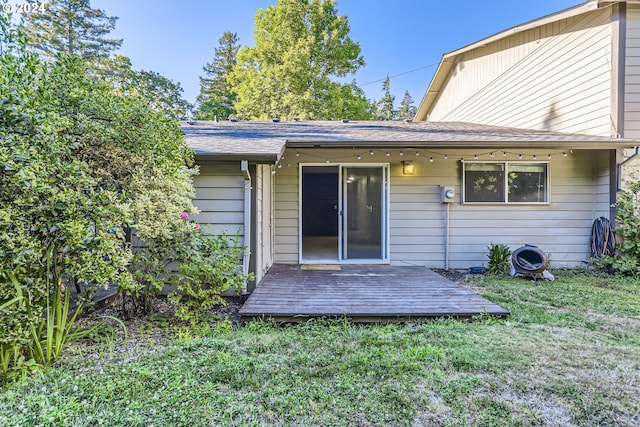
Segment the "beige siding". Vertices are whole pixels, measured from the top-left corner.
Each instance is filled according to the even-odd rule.
[[[194,204],[201,212],[193,218],[208,232],[214,234],[220,234],[224,232],[234,235],[238,230],[242,230],[244,219],[244,179],[240,170],[240,163],[228,164],[201,165],[199,175],[194,178],[194,185],[196,192]],[[243,246],[244,241],[240,241]]]
[[[255,229],[256,251],[256,282],[260,282],[265,273],[267,272],[273,263],[272,228],[272,180],[271,167],[268,165],[257,165],[254,190],[256,193],[256,222]]]
[[[608,152],[577,151],[566,157],[556,153],[550,161],[551,200],[548,205],[536,206],[496,205],[484,206],[456,203],[450,204],[450,267],[459,269],[486,264],[487,247],[492,243],[504,243],[514,249],[528,243],[537,245],[550,255],[555,266],[570,266],[579,264],[587,258],[592,221],[599,216],[609,217],[608,183]],[[461,174],[460,156],[472,160],[474,152],[448,150],[449,160],[444,160],[442,154],[421,152],[420,157],[406,155],[401,158],[396,150],[388,158],[382,150],[371,156],[365,152],[362,161],[371,162],[390,163],[390,262],[395,265],[422,265],[435,268],[444,268],[446,224],[445,206],[440,201],[440,185],[453,186],[460,194]],[[355,151],[300,150],[300,156],[296,157],[294,152],[286,151],[285,158],[296,159],[287,167],[288,160],[283,160],[283,169],[278,169],[275,178],[275,262],[298,263],[298,163],[318,163],[329,157],[332,162],[357,163]],[[401,161],[409,158],[415,162],[416,172],[414,176],[403,176]],[[510,153],[506,160],[515,161],[517,156]],[[482,154],[479,160],[491,160],[487,154]],[[523,150],[525,158],[535,152]],[[546,157],[546,153],[537,152],[539,158]],[[430,155],[435,159],[429,163]]]
[[[625,95],[624,138],[640,138],[640,6],[636,6],[628,5],[627,14],[626,47],[625,88]],[[625,166],[623,174],[625,180],[640,178],[640,160],[636,159]],[[626,154],[628,156],[632,155],[634,150],[628,150]]]
[[[433,121],[456,121],[535,129],[609,136],[610,132],[612,52],[610,8],[604,9],[523,32],[465,54],[454,68],[450,79],[444,87],[429,118]]]
[[[275,185],[274,196],[274,224],[275,222],[274,238],[275,262],[280,263],[298,263],[298,194],[298,169],[297,164],[293,163],[280,169],[278,169],[274,178]],[[285,154],[285,159],[290,156],[296,156],[292,151]],[[289,160],[282,160],[286,162]]]
[[[625,99],[624,134],[625,138],[640,138],[640,6],[633,6],[629,5],[627,11],[626,44],[625,79]]]

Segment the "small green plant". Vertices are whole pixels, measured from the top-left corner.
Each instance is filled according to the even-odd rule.
[[[27,360],[22,353],[23,343],[16,333],[23,325],[19,325],[15,328],[10,328],[16,324],[16,318],[10,319],[7,317],[12,317],[23,310],[20,309],[29,303],[25,301],[24,293],[15,276],[12,272],[7,272],[5,275],[15,290],[16,296],[6,301],[0,305],[0,313],[3,317],[7,316],[6,325],[10,327],[4,331],[4,335],[0,341],[0,366],[1,382],[5,382],[14,378],[26,376],[27,372],[34,367],[35,363],[33,359]],[[13,334],[8,332],[14,332]]]
[[[478,315],[472,317],[473,321],[487,325],[493,325],[499,322],[499,318],[488,313],[485,308],[483,312]]]
[[[488,273],[496,275],[506,275],[509,273],[511,266],[511,262],[510,260],[512,252],[508,246],[504,244],[492,244],[488,248]]]

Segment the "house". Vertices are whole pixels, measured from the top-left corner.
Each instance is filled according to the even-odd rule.
[[[590,0],[580,5],[506,30],[444,55],[419,107],[415,120],[453,121],[631,139],[640,139],[640,1],[634,0],[618,1]],[[624,161],[635,152],[618,157],[618,163]]]
[[[194,122],[182,126],[188,143],[195,151],[201,174],[195,179],[196,205],[201,211],[197,219],[215,233],[240,230],[246,250],[244,270],[255,272],[257,284],[273,264],[383,264],[462,269],[486,264],[487,246],[501,242],[513,248],[534,243],[548,254],[554,267],[577,266],[588,258],[592,222],[600,216],[611,218],[621,167],[633,154],[625,156],[622,150],[637,147],[640,130],[640,71],[640,60],[633,55],[640,49],[640,2],[590,2],[519,26],[444,55],[413,122],[354,122],[349,120],[322,122]]]

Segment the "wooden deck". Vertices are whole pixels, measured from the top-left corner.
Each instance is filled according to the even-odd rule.
[[[469,317],[486,312],[497,317],[511,314],[506,310],[427,268],[420,267],[364,266],[349,265],[320,267],[293,265],[275,264],[240,309],[240,313],[244,318],[269,317],[282,321],[303,320],[310,317],[330,317],[347,315],[355,321],[401,320],[454,316],[459,317]]]

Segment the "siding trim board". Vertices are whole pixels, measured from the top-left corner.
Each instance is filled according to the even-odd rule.
[[[611,75],[612,111],[612,125],[611,136],[622,137],[625,133],[625,105],[626,71],[627,33],[627,7],[626,3],[621,3],[613,6],[613,10],[612,19],[613,23],[612,30],[612,63],[613,65]]]

